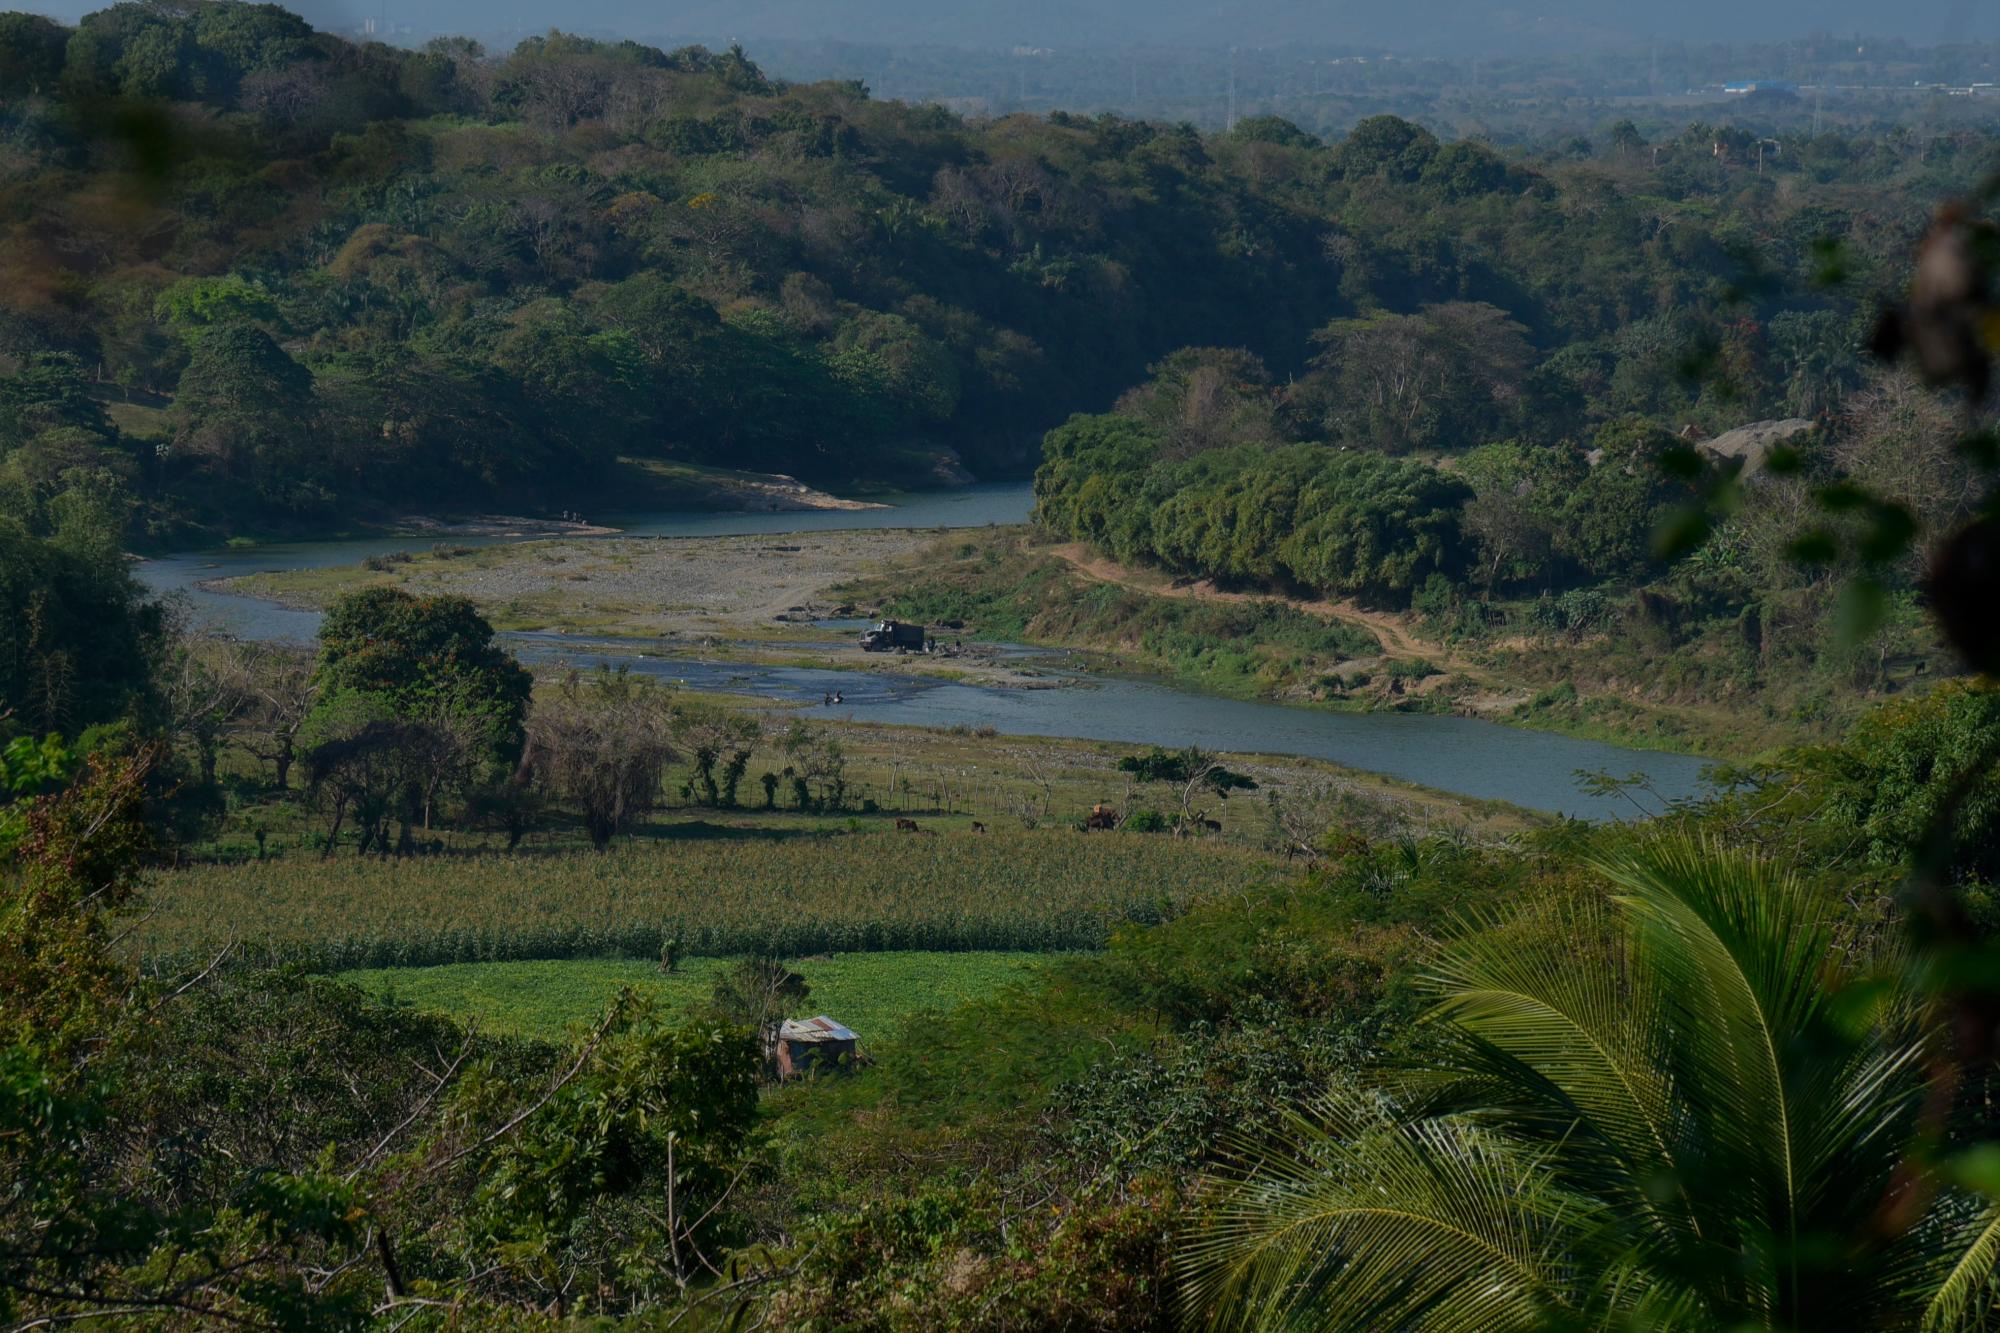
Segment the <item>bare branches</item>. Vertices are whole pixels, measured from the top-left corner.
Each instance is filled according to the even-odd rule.
[[[472,1050],[472,1036],[468,1033],[458,1053],[442,1073],[434,1076],[432,1089],[421,1099],[405,1118],[380,1139],[346,1176],[347,1181],[353,1181],[365,1170],[379,1161],[392,1143],[429,1110],[443,1091],[450,1086]]]
[[[587,678],[574,674],[538,705],[530,726],[522,770],[541,792],[576,805],[593,844],[601,849],[658,801],[665,769],[675,756],[666,701],[660,690],[623,672],[600,671]]]
[[[184,624],[175,625],[160,675],[160,693],[166,711],[166,732],[177,744],[191,747],[204,784],[213,782],[221,741],[228,730],[248,711],[256,697],[245,668],[247,650],[231,640],[193,632]]]
[[[420,1169],[421,1175],[433,1175],[508,1136],[544,1107],[584,1070],[611,1028],[621,1015],[615,1006],[601,1021],[583,1045],[573,1063],[548,1086],[537,1099],[506,1120],[503,1124],[472,1143],[462,1146],[443,1157],[426,1162]]]

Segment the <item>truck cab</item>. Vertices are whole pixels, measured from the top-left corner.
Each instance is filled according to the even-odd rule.
[[[863,650],[871,652],[886,651],[926,651],[928,638],[926,627],[885,619],[862,633],[860,643]]]

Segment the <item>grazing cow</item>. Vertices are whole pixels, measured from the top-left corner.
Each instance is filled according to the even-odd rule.
[[[985,834],[986,828],[982,822],[975,821],[971,823],[970,831],[975,834]]]
[[[1100,803],[1093,806],[1086,819],[1086,831],[1095,830],[1114,830],[1118,824],[1117,812],[1109,806]]]
[[[911,819],[899,817],[895,823],[896,831],[910,832],[914,833],[920,831],[916,822]]]

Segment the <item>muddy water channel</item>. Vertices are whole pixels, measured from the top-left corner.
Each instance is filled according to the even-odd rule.
[[[1585,818],[1614,818],[1633,813],[1629,802],[1582,791],[1579,772],[1643,777],[1663,798],[1693,794],[1702,787],[1703,760],[1518,729],[1470,718],[1396,713],[1348,713],[1209,696],[1156,680],[1087,676],[1063,668],[1061,654],[1051,654],[1043,678],[1052,688],[997,688],[857,669],[849,670],[797,668],[730,660],[724,647],[710,659],[645,656],[644,645],[509,635],[522,659],[531,664],[616,662],[692,689],[758,697],[830,718],[914,725],[991,727],[1002,733],[1312,757],[1412,781],[1440,790]],[[197,620],[240,638],[304,642],[314,634],[318,614],[206,589],[202,584],[251,573],[352,564],[372,555],[428,548],[432,538],[371,538],[178,555],[140,563],[139,579],[157,593],[183,596]],[[662,538],[787,533],[862,528],[960,528],[1024,522],[1032,502],[1024,483],[912,497],[897,508],[794,513],[634,515],[616,520],[625,535]],[[829,708],[823,700],[837,692],[842,702]]]

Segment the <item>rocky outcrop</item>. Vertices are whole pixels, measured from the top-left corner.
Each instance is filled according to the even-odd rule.
[[[1708,459],[1718,462],[1741,460],[1740,476],[1747,478],[1762,471],[1773,449],[1795,441],[1815,429],[1816,423],[1808,418],[1789,418],[1751,423],[1697,444],[1696,449]]]

